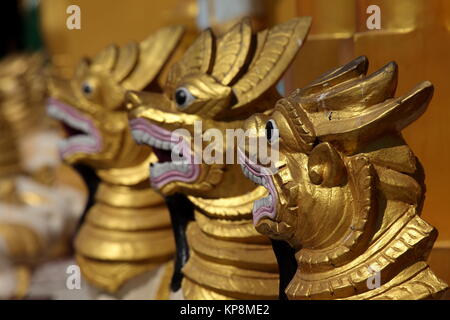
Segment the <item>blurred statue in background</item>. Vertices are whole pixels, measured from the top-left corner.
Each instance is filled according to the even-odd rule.
[[[127,111],[125,107],[125,94],[127,90],[158,90],[157,84],[160,73],[181,39],[183,27],[171,26],[159,30],[140,43],[131,43],[120,48],[114,45],[107,47],[91,60],[84,59],[80,62],[72,79],[68,80],[53,78],[50,84],[51,99],[47,108],[48,114],[62,122],[66,130],[67,136],[60,145],[60,152],[66,162],[72,164],[83,163],[93,168],[101,181],[95,196],[95,203],[89,210],[75,241],[76,258],[84,277],[91,286],[91,298],[168,299],[174,246],[169,214],[162,197],[149,187],[148,176],[149,163],[156,158],[151,149],[139,146],[133,140],[128,125]]]
[[[0,298],[46,297],[52,297],[52,289],[64,286],[63,278],[56,284],[55,274],[47,278],[48,284],[36,286],[37,291],[33,291],[34,270],[42,268],[55,259],[65,257],[71,247],[69,241],[84,204],[84,197],[81,191],[74,188],[58,176],[61,166],[57,150],[58,132],[57,127],[45,118],[45,110],[46,86],[44,64],[44,58],[41,54],[10,56],[0,62],[0,229]]]
[[[398,73],[396,64],[392,62],[367,77],[368,60],[361,56],[343,67],[331,71],[304,88],[296,90],[287,97],[278,101],[272,113],[254,115],[246,121],[246,129],[253,128],[271,144],[279,140],[280,157],[275,174],[270,174],[265,166],[249,159],[255,159],[254,155],[242,149],[243,171],[249,179],[263,186],[269,193],[267,201],[255,203],[253,210],[254,223],[258,231],[275,239],[287,241],[296,251],[298,270],[286,289],[288,299],[419,299],[440,298],[447,289],[447,285],[435,275],[426,262],[437,236],[437,230],[420,218],[424,200],[424,172],[418,160],[401,135],[401,131],[424,113],[433,94],[433,85],[429,82],[423,82],[401,97],[395,97]]]

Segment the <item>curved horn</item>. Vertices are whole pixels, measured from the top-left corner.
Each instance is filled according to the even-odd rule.
[[[170,26],[161,29],[156,32],[143,41],[139,43],[139,55],[135,67],[127,77],[123,81],[123,85],[126,89],[135,90],[142,90],[148,84],[153,81],[178,44],[184,31],[183,26]]]
[[[139,45],[133,42],[128,44],[124,46],[119,49],[118,59],[115,67],[113,71],[113,75],[116,80],[120,82],[128,76],[132,71],[136,65],[139,55]]]
[[[116,62],[118,53],[118,48],[114,45],[110,45],[101,51],[96,55],[92,61],[91,68],[93,69],[107,71],[111,71],[113,68]]]
[[[211,30],[207,29],[201,33],[186,51],[181,59],[171,67],[168,77],[166,86],[171,90],[178,80],[186,75],[196,73],[208,73],[212,64],[213,56],[213,35]]]
[[[276,84],[295,57],[297,53],[303,44],[308,33],[311,23],[311,17],[296,18],[267,30],[265,30],[257,34],[257,48],[253,60],[250,65],[248,72],[233,85],[233,90],[238,100],[237,104],[232,107],[232,109],[238,109],[259,97]]]
[[[316,136],[322,141],[334,141],[340,143],[343,148],[348,151],[355,150],[362,141],[367,141],[376,137],[388,131],[394,131],[399,132],[420,117],[425,111],[432,97],[434,90],[433,86],[430,82],[426,81],[420,84],[404,96],[393,99],[389,99],[379,104],[374,105],[359,112],[354,116],[343,118],[330,119],[321,112],[317,114],[323,116],[313,119]]]
[[[213,78],[214,77],[224,85],[228,85],[233,82],[233,81],[241,70],[245,63],[248,56],[252,38],[252,31],[249,18],[243,19],[222,36],[217,42],[216,56],[212,74]]]
[[[303,108],[309,112],[313,112],[345,109],[347,111],[357,110],[380,103],[394,96],[397,85],[398,75],[398,68],[396,62],[391,62],[376,72],[367,77],[360,77],[342,83],[338,83],[334,86],[326,86],[321,94],[318,93],[314,95],[300,98],[300,102]]]
[[[368,68],[369,64],[368,60],[366,56],[360,56],[347,64],[325,73],[306,87],[300,90],[300,94],[304,96],[317,93],[328,87],[332,87],[340,83],[343,83],[350,80],[353,80],[362,76],[366,75]]]

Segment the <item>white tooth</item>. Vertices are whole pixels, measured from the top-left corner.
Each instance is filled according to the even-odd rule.
[[[84,145],[90,145],[95,144],[95,140],[94,138],[87,135],[77,135],[70,138],[69,138],[68,142],[75,144]]]
[[[90,128],[87,122],[82,122],[81,125],[83,131],[88,132],[90,131]]]
[[[65,149],[67,147],[68,143],[68,141],[66,140],[61,140],[59,141],[58,142],[58,148],[61,149]]]
[[[163,143],[162,142],[161,140],[155,140],[155,141],[153,146],[159,149],[163,149],[161,148]]]
[[[50,115],[57,119],[61,119],[62,118],[61,113],[61,112],[57,107],[53,106],[50,107],[52,108],[47,111],[51,114]]]
[[[138,130],[132,130],[132,135],[136,142],[140,143],[142,142],[141,140],[143,133],[142,131]]]
[[[147,143],[149,136],[147,133],[141,131],[141,133],[139,137],[139,141],[142,143]]]
[[[255,201],[254,209],[256,209],[254,210],[258,209],[263,206],[263,199],[259,199]]]
[[[151,176],[153,177],[157,177],[164,173],[164,167],[162,163],[154,163],[154,164],[151,169]]]
[[[47,108],[47,114],[52,117],[57,117],[57,108],[55,106],[51,105],[50,104]]]
[[[73,128],[74,126],[75,128],[83,131],[86,132],[88,131],[86,127],[87,127],[87,123],[81,120],[74,118],[71,117],[70,120],[72,124]]]
[[[77,128],[78,127],[77,125],[77,121],[69,116],[66,116],[66,120],[70,126]]]
[[[153,137],[149,136],[144,136],[146,143],[150,145],[151,146],[155,146],[155,144],[156,140]]]
[[[170,146],[170,142],[166,141],[162,142],[161,148],[165,150],[171,150]]]

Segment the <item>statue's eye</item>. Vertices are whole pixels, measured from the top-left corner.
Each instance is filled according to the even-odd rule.
[[[191,94],[189,90],[183,87],[179,87],[181,88],[176,89],[174,98],[176,103],[177,103],[178,107],[183,108],[185,108],[190,105],[193,100],[195,100],[195,97]]]
[[[91,96],[94,90],[93,86],[88,82],[84,82],[82,85],[81,89],[82,89],[83,94],[89,97],[90,96]]]
[[[270,119],[272,120],[267,121],[265,128],[265,134],[267,139],[269,143],[273,143],[277,141],[279,137],[279,130],[274,120]]]

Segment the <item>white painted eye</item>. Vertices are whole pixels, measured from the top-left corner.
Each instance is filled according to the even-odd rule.
[[[265,135],[269,143],[273,143],[277,141],[279,138],[279,130],[274,120],[272,119],[266,122],[265,131]]]
[[[81,86],[81,89],[84,95],[88,97],[92,96],[94,89],[94,88],[91,83],[87,82],[83,82]]]
[[[183,109],[190,105],[195,99],[195,97],[191,94],[189,90],[183,87],[181,87],[176,89],[174,97],[175,101],[177,104],[179,108]]]

